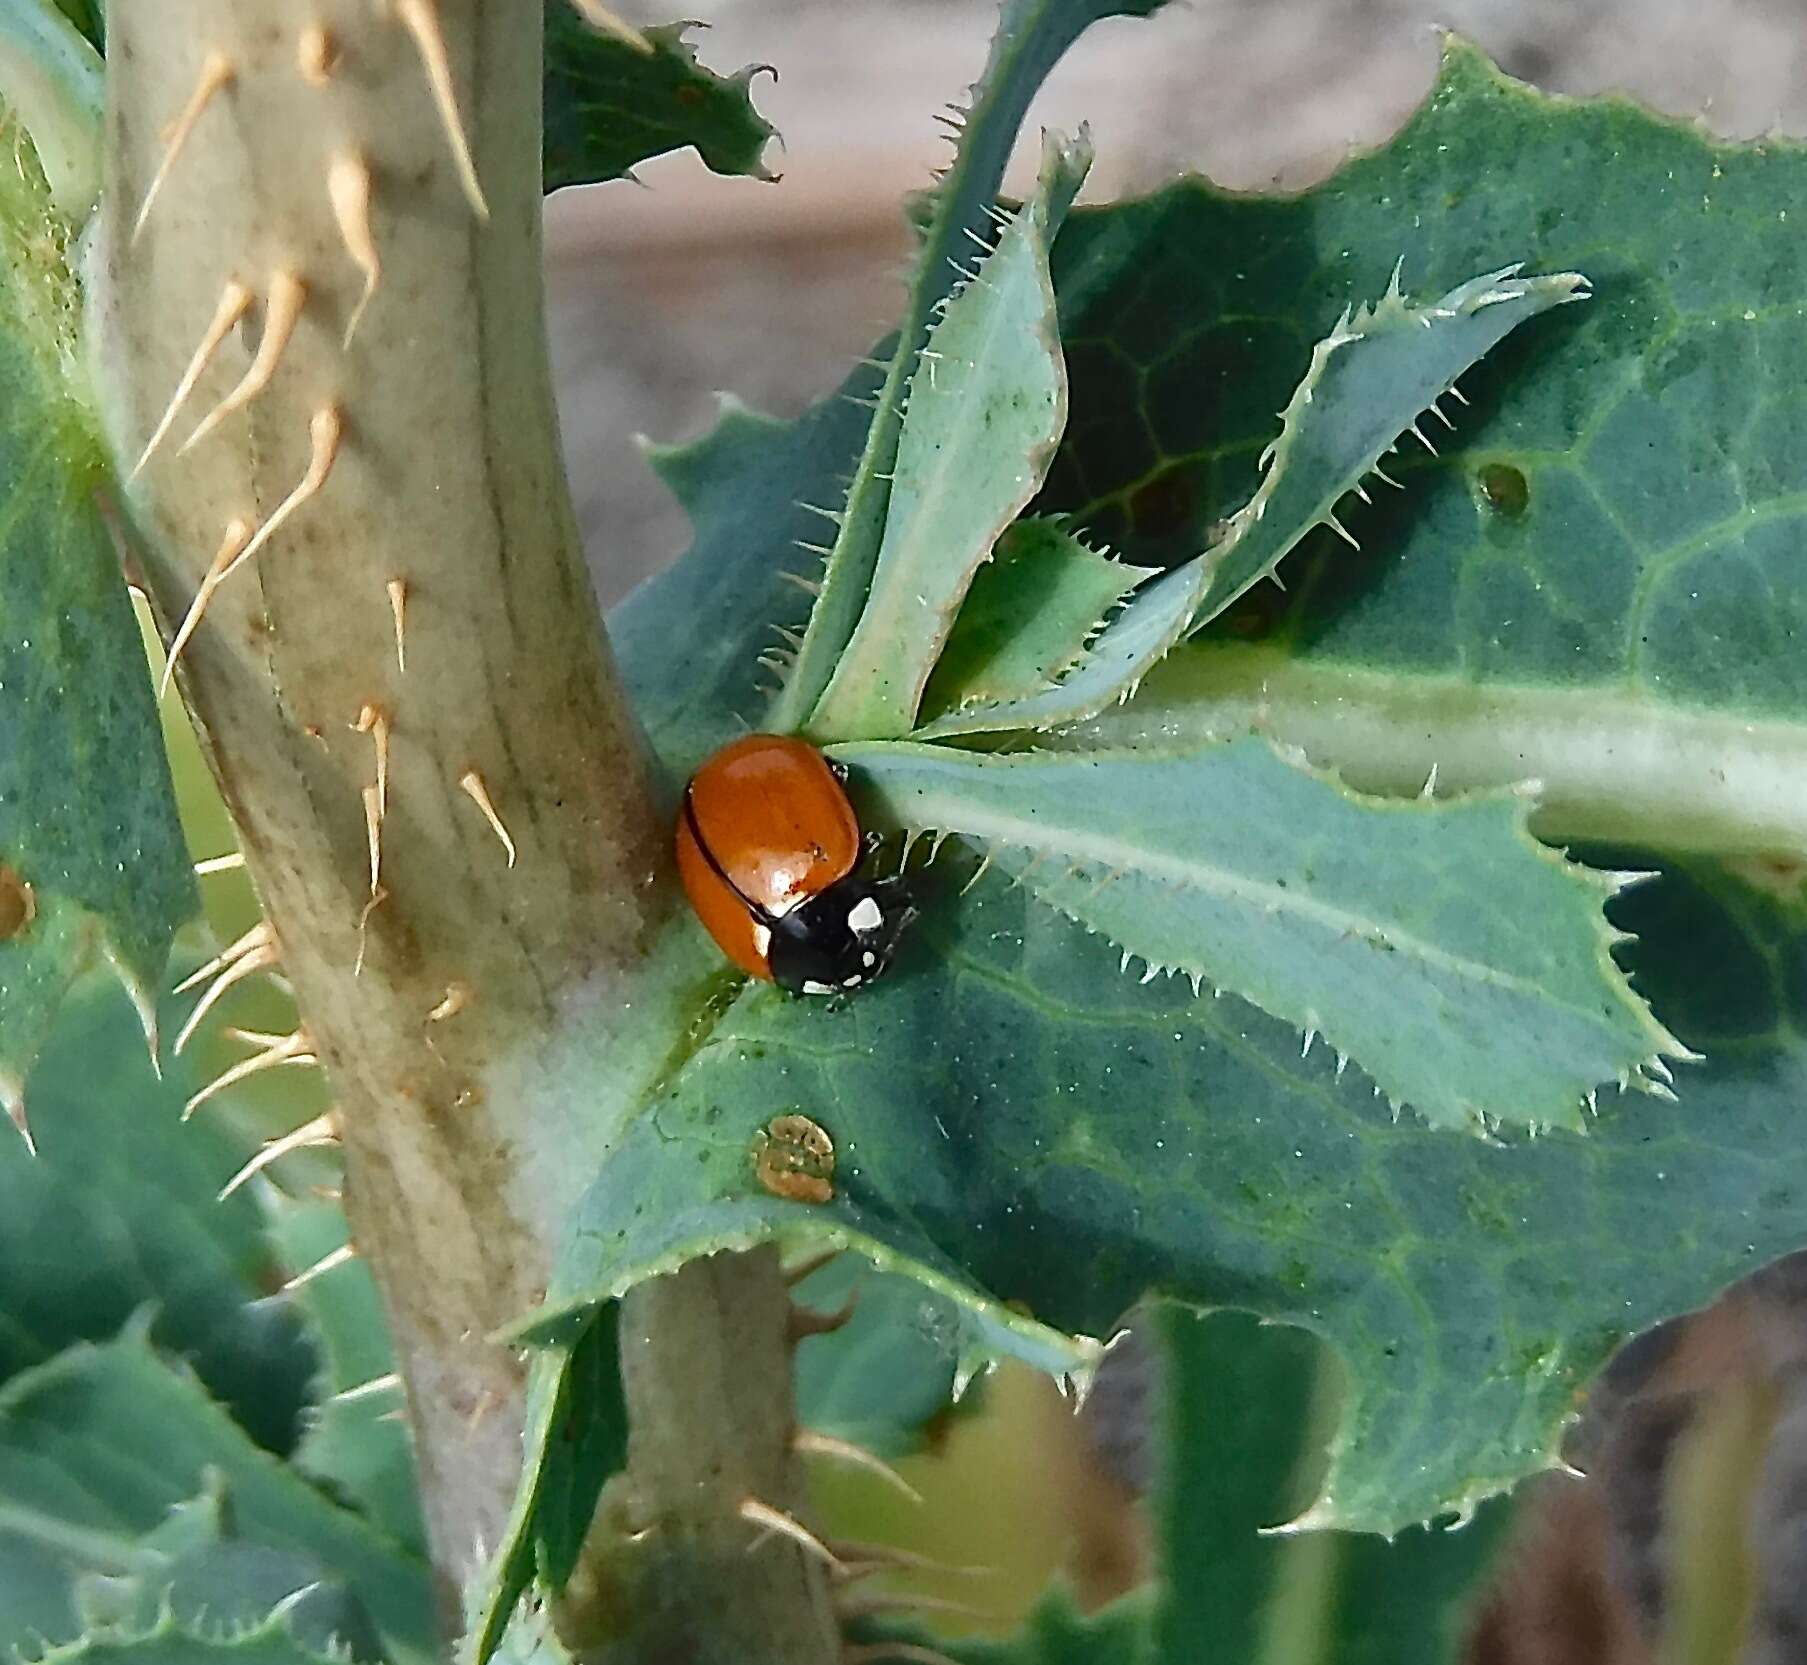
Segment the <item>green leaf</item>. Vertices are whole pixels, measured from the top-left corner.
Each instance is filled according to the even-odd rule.
[[[102,1628],[133,1635],[152,1634],[166,1615],[193,1636],[235,1634],[254,1627],[272,1612],[280,1612],[297,1644],[322,1655],[337,1654],[362,1664],[381,1660],[380,1643],[366,1611],[346,1587],[319,1559],[301,1552],[234,1540],[228,1533],[212,1543],[195,1546],[153,1570],[128,1578],[89,1579],[81,1596],[87,1632]]]
[[[1152,1592],[1140,1591],[1116,1601],[1095,1615],[1081,1615],[1066,1590],[1058,1588],[1045,1595],[1017,1633],[1008,1638],[934,1642],[935,1650],[962,1665],[1167,1665],[1151,1651]],[[1171,1665],[1202,1665],[1219,1657],[1216,1653],[1174,1659]]]
[[[958,1310],[910,1277],[879,1274],[856,1255],[840,1255],[799,1284],[794,1293],[799,1306],[829,1313],[852,1301],[852,1317],[838,1330],[804,1339],[796,1349],[795,1393],[799,1426],[846,1440],[889,1459],[920,1450],[924,1429],[954,1405],[966,1327]],[[958,1399],[962,1409],[976,1396],[968,1393]]]
[[[1152,1656],[1165,1662],[1303,1657],[1331,1665],[1451,1665],[1459,1658],[1470,1598],[1493,1560],[1511,1513],[1503,1499],[1489,1503],[1461,1531],[1411,1526],[1390,1541],[1350,1533],[1269,1534],[1308,1501],[1321,1465],[1323,1381],[1324,1353],[1305,1334],[1230,1313],[1201,1321],[1176,1308],[1152,1316],[1163,1345],[1163,1475],[1157,1513],[1164,1576]]]
[[[147,1633],[134,1635],[100,1630],[38,1655],[33,1665],[340,1665],[341,1656],[303,1641],[288,1613],[271,1614],[253,1627],[228,1633],[197,1634],[169,1617]]]
[[[724,78],[702,67],[684,34],[699,25],[686,22],[617,34],[585,22],[573,0],[545,0],[544,182],[546,190],[624,178],[638,162],[691,145],[714,173],[772,179],[761,157],[775,130],[754,110],[749,94],[752,81],[765,66],[752,66]]]
[[[1304,1031],[1306,1052],[1318,1035],[1361,1067],[1395,1106],[1410,1105],[1434,1125],[1482,1131],[1502,1124],[1578,1129],[1595,1088],[1669,1076],[1661,1055],[1683,1055],[1615,967],[1601,904],[1617,883],[1565,861],[1528,837],[1523,802],[1510,797],[1430,801],[1362,799],[1280,758],[1264,740],[1250,739],[1191,752],[1091,752],[996,756],[891,742],[833,748],[836,759],[857,770],[895,824],[974,838],[1035,895],[1074,920],[1147,963],[1145,983],[1161,971],[1239,994]]]
[[[992,559],[980,568],[925,690],[922,711],[929,719],[969,704],[1018,700],[1042,692],[1080,661],[1092,639],[1129,590],[1151,574],[1092,551],[1059,521],[1034,516],[1014,522],[999,541]]]
[[[313,1357],[289,1306],[262,1299],[281,1279],[250,1196],[215,1200],[239,1155],[213,1124],[179,1120],[188,1083],[180,1065],[163,1081],[152,1074],[134,1018],[115,990],[93,980],[65,1009],[34,1079],[42,1148],[34,1159],[16,1139],[0,1141],[0,1383],[49,1360],[77,1341],[111,1339],[136,1312],[148,1309],[155,1343],[186,1358],[254,1440],[286,1454],[296,1441]]]
[[[1708,872],[1672,874],[1615,898],[1612,923],[1639,936],[1627,957],[1660,1018],[1709,1059],[1681,1078],[1682,1103],[1611,1095],[1585,1133],[1490,1144],[1396,1120],[1354,1069],[1339,1077],[1326,1048],[1302,1058],[1295,1032],[1232,998],[1200,1003],[1170,981],[1142,987],[1118,974],[1116,950],[995,878],[955,900],[971,866],[947,855],[918,880],[923,911],[892,975],[839,1006],[750,987],[710,1029],[647,1112],[624,1129],[570,1225],[539,1334],[686,1257],[767,1237],[797,1248],[848,1243],[977,1310],[992,1344],[1059,1365],[1047,1330],[1100,1338],[1148,1291],[1204,1308],[1231,1306],[1308,1329],[1332,1343],[1348,1373],[1348,1398],[1311,1524],[1388,1532],[1475,1503],[1556,1461],[1560,1432],[1579,1393],[1622,1339],[1702,1303],[1737,1276],[1798,1245],[1807,1151],[1794,1133],[1807,1083],[1807,989],[1792,973],[1807,935],[1778,902]],[[769,1117],[795,1110],[819,1122],[837,1147],[836,1198],[820,1206],[786,1202],[761,1189],[749,1154]]]
[[[100,501],[107,484],[100,447],[69,387],[78,304],[67,263],[67,231],[52,215],[38,169],[15,134],[19,153],[0,167],[0,475],[7,485],[0,519],[0,1101],[22,1125],[26,1076],[68,988],[86,966],[104,958],[132,992],[154,1041],[153,1001],[176,927],[194,912],[197,899],[179,827],[143,650]]]
[[[536,1604],[527,1604],[517,1612],[491,1657],[500,1665],[576,1665],[576,1661],[561,1642],[546,1609]]]
[[[426,1543],[413,1450],[406,1423],[395,1414],[400,1404],[400,1385],[384,1385],[395,1371],[386,1315],[367,1264],[355,1259],[301,1285],[291,1297],[318,1341],[324,1365],[293,1461],[305,1475],[360,1511],[397,1542],[424,1556]],[[278,1204],[270,1229],[288,1274],[300,1274],[346,1242],[349,1235],[343,1214],[335,1205],[323,1204]]]
[[[97,51],[104,51],[105,21],[103,0],[56,0],[59,9]]]
[[[606,1481],[626,1466],[627,1422],[619,1364],[617,1303],[605,1303],[568,1343],[540,1354],[531,1364],[523,1445],[523,1476],[505,1532],[475,1606],[459,1656],[468,1665],[485,1665],[502,1647],[521,1600],[537,1579],[546,1591],[561,1592],[570,1577]]]
[[[1807,179],[1807,150],[1792,143],[1725,144],[1621,100],[1556,100],[1504,79],[1471,47],[1451,46],[1437,88],[1395,141],[1298,197],[1228,195],[1190,178],[1146,199],[1071,216],[1053,254],[1075,418],[1041,506],[1062,511],[1133,561],[1187,556],[1259,483],[1256,460],[1325,320],[1380,288],[1399,257],[1422,293],[1517,259],[1537,270],[1586,269],[1596,298],[1516,336],[1466,377],[1454,432],[1427,425],[1440,457],[1409,444],[1394,472],[1405,488],[1345,514],[1361,554],[1320,533],[1292,559],[1285,598],[1263,588],[1165,666],[1108,727],[1126,742],[1139,724],[1227,734],[1256,721],[1365,790],[1413,793],[1435,763],[1444,787],[1494,786],[1533,776],[1545,786],[1539,831],[1716,852],[1807,847],[1807,656],[1799,651],[1807,592],[1795,576],[1807,524],[1807,337],[1793,204]]]
[[[130,1545],[160,1525],[170,1509],[199,1493],[210,1470],[223,1475],[238,1533],[248,1542],[307,1557],[332,1571],[376,1621],[395,1660],[433,1657],[432,1595],[425,1564],[316,1492],[279,1461],[252,1445],[192,1376],[160,1359],[135,1332],[114,1343],[74,1346],[50,1362],[14,1377],[0,1392],[0,1497],[5,1499],[0,1548],[16,1536],[63,1563],[67,1576],[105,1566],[89,1546]]]
[[[552,1592],[562,1591],[571,1576],[606,1480],[626,1466],[627,1420],[619,1362],[618,1305],[612,1302],[597,1315],[571,1350],[560,1386],[534,1514],[535,1558],[541,1580]]]
[[[784,733],[799,729],[818,704],[864,607],[888,514],[891,472],[897,456],[905,390],[937,311],[968,266],[971,242],[983,230],[1025,113],[1045,78],[1077,38],[1096,21],[1112,16],[1152,16],[1166,0],[1004,0],[985,69],[974,87],[972,108],[956,115],[959,132],[955,158],[938,185],[932,216],[923,234],[906,311],[893,345],[823,577],[822,593],[810,615],[799,655],[770,714],[769,726]],[[826,495],[805,500],[825,506],[835,498]]]
[[[1149,1507],[1156,1538],[1157,1582],[1091,1616],[1080,1618],[1062,1589],[1051,1591],[1019,1632],[1007,1639],[936,1644],[963,1665],[1195,1665],[1205,1661],[1310,1660],[1322,1665],[1452,1665],[1462,1654],[1471,1598],[1493,1560],[1511,1513],[1505,1502],[1493,1502],[1460,1531],[1410,1527],[1391,1542],[1356,1534],[1275,1535],[1266,1530],[1295,1514],[1321,1467],[1325,1354],[1306,1334],[1225,1313],[1203,1322],[1176,1307],[1139,1315],[1137,1327],[1160,1342],[1159,1415],[1162,1479]],[[919,1633],[892,1632],[898,1640],[925,1641]]]
[[[863,365],[852,372],[839,391],[792,422],[780,422],[724,395],[710,432],[688,444],[650,448],[649,460],[690,516],[697,536],[685,557],[647,581],[610,614],[609,631],[642,722],[661,761],[680,780],[724,741],[762,723],[757,659],[778,625],[803,625],[816,562],[796,546],[818,535],[820,520],[799,505],[829,502],[858,457],[869,414],[858,401],[871,399],[884,370]],[[722,629],[678,629],[676,620],[724,620]]]
[[[610,1301],[570,1343],[538,1354],[530,1370],[522,1481],[505,1534],[478,1599],[460,1657],[472,1665],[509,1653],[510,1623],[521,1624],[520,1600],[537,1580],[542,1592],[564,1589],[608,1478],[625,1468],[627,1425],[618,1358],[618,1304]],[[957,1310],[910,1278],[874,1274],[855,1256],[840,1256],[799,1285],[796,1298],[806,1306],[833,1307],[847,1296],[858,1296],[853,1318],[836,1332],[806,1339],[797,1349],[796,1400],[799,1426],[853,1441],[881,1455],[899,1455],[915,1447],[922,1426],[951,1402],[956,1353],[967,1328]]]
[[[0,103],[16,112],[29,134],[47,184],[51,204],[60,215],[78,223],[96,203],[100,189],[100,133],[104,95],[101,57],[66,9],[48,0],[0,0]]]
[[[1065,383],[1047,264],[1048,245],[1091,164],[1090,144],[1045,137],[1041,178],[1035,198],[1016,213],[933,324],[910,384],[890,480],[888,510],[863,611],[808,726],[821,738],[898,737],[913,729],[922,693],[974,577],[1004,531],[1039,489],[1066,419]]]
[[[1344,312],[1312,352],[1309,368],[1280,416],[1280,430],[1260,454],[1261,485],[1201,555],[1139,591],[1104,631],[1084,665],[1059,686],[1027,699],[957,712],[924,730],[934,735],[1012,728],[1046,729],[1084,719],[1134,694],[1142,679],[1185,634],[1198,630],[1261,580],[1274,577],[1281,560],[1315,527],[1328,525],[1353,542],[1334,511],[1340,499],[1360,486],[1404,432],[1411,432],[1428,453],[1433,445],[1417,421],[1429,409],[1447,423],[1437,402],[1462,374],[1519,325],[1553,307],[1588,298],[1584,282],[1575,272],[1521,280],[1514,267],[1470,279],[1427,306],[1409,305],[1400,291],[1397,266],[1382,301]]]
[[[949,1299],[1014,1300],[1064,1332],[1103,1336],[1146,1290],[1295,1322],[1332,1342],[1350,1385],[1318,1521],[1390,1530],[1475,1501],[1550,1463],[1576,1396],[1623,1337],[1707,1300],[1730,1280],[1797,1246],[1807,1172],[1794,1131],[1807,1081],[1800,961],[1807,934],[1781,904],[1706,867],[1679,868],[1611,903],[1612,923],[1640,934],[1625,960],[1667,1027],[1711,1058],[1681,1075],[1682,1105],[1610,1098],[1588,1131],[1493,1147],[1392,1119],[1367,1082],[1234,998],[1200,1005],[1168,983],[1138,988],[1118,975],[1118,954],[1019,891],[990,880],[957,899],[969,870],[947,855],[919,881],[923,911],[892,975],[838,1009],[752,988],[696,1025],[660,1098],[638,1116],[610,1104],[615,1143],[562,1256],[560,1298],[575,1310],[726,1238],[870,1244],[898,1272],[925,1266]],[[1320,534],[1294,557],[1300,580],[1331,562],[1308,616],[1258,647],[1264,586],[1163,667],[1121,716],[1145,713],[1163,678],[1206,654],[1262,656],[1231,706],[1253,710],[1264,675],[1284,716],[1288,656],[1360,700],[1391,768],[1442,708],[1474,720],[1488,768],[1529,749],[1498,782],[1533,772],[1607,815],[1622,788],[1645,829],[1797,847],[1804,818],[1790,807],[1807,758],[1787,720],[1685,712],[1632,686],[1487,681],[1526,650],[1499,598],[1520,523],[1539,519],[1541,469],[1568,470],[1561,447],[1514,453],[1501,436],[1559,439],[1562,403],[1544,398],[1552,371],[1577,407],[1603,413],[1644,366],[1610,354],[1653,338],[1645,303],[1669,284],[1653,251],[1642,280],[1622,253],[1661,241],[1649,203],[1680,215],[1679,267],[1729,322],[1691,333],[1715,352],[1749,303],[1785,348],[1792,321],[1759,300],[1753,270],[1789,257],[1766,239],[1721,261],[1697,215],[1702,178],[1660,179],[1636,150],[1654,140],[1679,162],[1704,147],[1750,205],[1740,223],[1765,224],[1799,152],[1718,149],[1620,105],[1553,104],[1459,56],[1406,139],[1297,202],[1220,198],[1191,183],[1148,202],[1070,216],[1054,252],[1075,412],[1065,456],[1097,464],[1099,498],[1057,457],[1048,506],[1078,508],[1133,559],[1188,558],[1259,483],[1255,460],[1328,319],[1383,287],[1402,249],[1425,291],[1523,256],[1541,269],[1586,266],[1599,296],[1512,341],[1464,380],[1474,454],[1401,462],[1408,490],[1350,514],[1363,556]],[[697,547],[612,621],[624,668],[669,770],[679,774],[735,730],[760,632],[776,620],[788,543],[859,447],[833,400],[790,425],[743,419],[690,455]],[[841,1152],[836,1200],[812,1210],[760,1192],[747,1152],[770,1116],[811,1112]],[[1120,328],[1171,457],[1137,449],[1109,335]],[[1529,467],[1530,509],[1510,526],[1472,495],[1480,463]],[[1588,520],[1536,576],[1605,595],[1614,562],[1576,559]],[[1403,673],[1305,657],[1358,637],[1410,656]],[[1802,385],[1763,360],[1764,428],[1785,428]],[[1713,724],[1728,777],[1764,788],[1731,810],[1703,782]],[[1739,641],[1750,676],[1793,676],[1795,657],[1754,655]],[[1409,776],[1414,794],[1433,760],[1451,781],[1468,760],[1440,747]],[[1438,540],[1473,553],[1477,584],[1462,588]],[[1657,448],[1642,486],[1667,489],[1675,452]],[[1635,771],[1601,748],[1608,728],[1647,760]],[[593,1050],[587,1079],[608,1080],[607,1053]],[[1114,462],[1103,432],[1114,421],[1127,444]],[[1791,454],[1771,444],[1765,479]]]

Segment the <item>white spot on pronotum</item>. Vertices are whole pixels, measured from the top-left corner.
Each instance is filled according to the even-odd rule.
[[[753,928],[753,940],[755,952],[762,958],[768,957],[772,934],[770,928],[762,922],[756,922]]]
[[[391,608],[398,669],[398,674],[406,674],[405,638],[405,615],[409,590],[406,581],[400,578],[392,578],[387,582],[386,589]]]
[[[221,51],[213,50],[205,57],[195,86],[183,108],[163,132],[164,154],[146,192],[134,225],[132,236],[134,243],[142,233],[154,205],[195,126],[216,94],[233,81],[235,72],[231,62]]]
[[[364,277],[363,290],[346,323],[341,346],[349,348],[364,314],[379,286],[382,273],[380,256],[375,243],[371,219],[372,172],[366,160],[355,152],[344,152],[334,158],[328,168],[328,193],[340,234],[348,255]]]
[[[516,863],[517,851],[515,843],[495,808],[486,786],[478,772],[473,769],[461,776],[458,783],[461,789],[475,802],[506,850],[508,867],[512,869]]]
[[[862,965],[869,968],[875,966],[877,962],[877,956],[869,950],[862,952]]]
[[[317,89],[327,85],[337,65],[337,49],[332,37],[324,27],[316,23],[303,28],[297,39],[297,70],[304,82]]]
[[[311,455],[308,468],[302,480],[272,514],[243,550],[221,573],[222,579],[253,558],[290,516],[323,488],[335,461],[343,431],[341,415],[336,406],[328,406],[316,412],[310,422]]]
[[[847,915],[847,926],[855,932],[869,932],[879,929],[883,923],[883,914],[878,902],[868,895],[857,902]]]
[[[256,356],[240,382],[204,417],[180,448],[183,455],[216,429],[222,421],[260,395],[275,377],[306,300],[306,285],[294,271],[281,270],[273,274],[265,307],[263,327]]]
[[[806,978],[802,986],[804,994],[817,995],[833,995],[838,992],[834,986]]]
[[[254,526],[246,519],[236,518],[229,523],[219,547],[200,583],[169,647],[159,686],[159,700],[166,695],[177,664],[185,648],[204,615],[214,592],[252,539]]]
[[[396,14],[416,45],[466,199],[478,218],[487,222],[490,212],[480,184],[459,107],[436,0],[395,0]]]
[[[224,287],[212,318],[161,418],[132,470],[132,478],[141,472],[169,430],[224,338],[245,316],[252,302],[252,292],[244,284],[234,281]]]

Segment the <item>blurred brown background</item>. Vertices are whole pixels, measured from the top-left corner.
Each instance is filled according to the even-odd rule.
[[[754,98],[785,140],[767,153],[779,184],[713,177],[687,152],[642,168],[643,182],[561,193],[548,209],[552,341],[577,504],[602,593],[611,600],[684,546],[684,520],[639,459],[633,437],[683,438],[707,422],[712,389],[731,389],[753,405],[787,415],[830,388],[894,315],[907,248],[898,205],[948,153],[930,116],[979,73],[994,17],[993,0],[708,0],[710,27],[693,37],[711,68],[772,63],[779,80],[759,79]],[[1054,75],[1029,124],[1091,125],[1098,153],[1087,200],[1146,190],[1179,171],[1196,170],[1235,188],[1297,187],[1329,172],[1347,150],[1381,143],[1424,93],[1435,73],[1439,25],[1472,35],[1510,72],[1557,91],[1622,90],[1733,135],[1802,130],[1807,111],[1807,0],[1178,0],[1153,21],[1114,19],[1094,29]],[[615,0],[637,22],[667,20],[644,0]]]
[[[715,388],[784,415],[831,388],[895,312],[907,247],[898,204],[946,154],[930,116],[979,72],[993,19],[991,0],[712,0],[701,56],[718,71],[771,62],[780,79],[759,81],[755,99],[786,139],[767,154],[780,184],[713,178],[688,154],[661,159],[632,184],[561,194],[548,208],[552,340],[570,470],[598,586],[609,601],[684,547],[684,519],[639,458],[633,436],[686,437],[707,422]],[[1559,92],[1624,91],[1731,136],[1807,132],[1807,0],[1191,0],[1149,23],[1118,20],[1094,30],[1052,80],[1030,124],[1091,125],[1100,158],[1086,194],[1093,199],[1144,190],[1185,169],[1243,188],[1296,188],[1332,170],[1346,151],[1383,141],[1431,84],[1440,24],[1473,36],[1510,72]],[[1712,1312],[1633,1345],[1598,1391],[1572,1446],[1590,1481],[1550,1478],[1528,1489],[1517,1540],[1470,1646],[1474,1665],[1768,1665],[1807,1660],[1807,1263],[1788,1263],[1750,1282]],[[1007,1382],[988,1425],[1012,1424],[1014,1439],[968,1434],[953,1466],[984,1485],[1040,1488],[1048,1506],[1019,1552],[1025,1593],[1057,1562],[1099,1600],[1138,1574],[1145,1552],[1132,1501],[1146,1475],[1141,1436],[1153,1383],[1131,1349],[1084,1423],[1049,1405],[1027,1377]],[[927,1491],[962,1489],[945,1460],[912,1474]],[[667,17],[626,2],[635,22]]]

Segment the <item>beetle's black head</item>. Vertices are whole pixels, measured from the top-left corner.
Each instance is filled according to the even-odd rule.
[[[904,882],[897,878],[872,880],[855,873],[833,884],[772,922],[768,958],[774,980],[793,994],[836,995],[855,990],[882,974],[891,961],[902,933],[915,914]]]

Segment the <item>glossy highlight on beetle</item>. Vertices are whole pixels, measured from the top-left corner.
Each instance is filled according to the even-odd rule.
[[[724,746],[699,768],[686,787],[675,836],[680,877],[696,915],[729,959],[749,973],[799,994],[832,995],[856,989],[884,972],[913,913],[902,879],[870,880],[860,871],[870,851],[838,771],[816,747],[796,738],[754,733]]]

